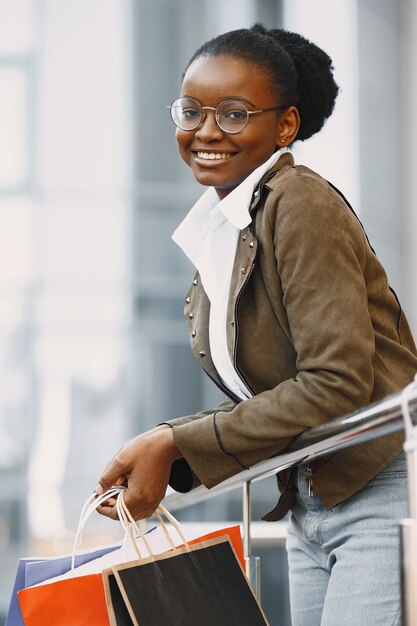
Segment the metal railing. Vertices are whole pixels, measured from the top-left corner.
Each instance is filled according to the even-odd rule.
[[[308,430],[293,440],[290,449],[283,451],[280,455],[259,463],[247,470],[243,471],[211,489],[201,486],[185,494],[173,492],[168,493],[164,500],[164,505],[172,511],[201,502],[239,487],[243,489],[243,535],[244,553],[247,560],[247,573],[252,572],[254,558],[251,554],[251,499],[250,489],[251,483],[263,479],[291,466],[310,461],[353,445],[371,440],[384,435],[404,430],[403,407],[405,393],[399,392],[367,407],[317,427]],[[417,538],[417,443],[407,448],[409,491],[409,510],[410,518],[400,521],[402,553],[402,584],[403,626],[417,626]],[[407,395],[407,401],[410,412],[417,416],[417,389],[413,388]],[[250,579],[255,589],[259,591],[259,580]],[[417,442],[417,426],[414,426],[415,437],[413,441]]]

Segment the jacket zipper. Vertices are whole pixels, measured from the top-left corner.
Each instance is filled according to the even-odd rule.
[[[243,292],[248,283],[250,277],[253,272],[255,265],[254,261],[239,292],[235,302],[234,309],[235,332],[234,359],[234,365],[235,369],[243,383],[244,383],[253,396],[256,395],[254,391],[249,384],[238,367],[237,360],[237,351],[239,335],[239,326],[237,312],[238,306]]]
[[[238,306],[243,292],[255,267],[255,262],[253,262],[249,271],[236,299],[234,307],[234,319],[236,331],[235,340],[233,359],[234,367],[240,378],[252,395],[256,395],[254,391],[251,387],[238,367],[237,362],[237,349],[239,334],[239,327],[237,313]],[[269,175],[265,175],[258,185],[257,190],[259,193],[259,201],[265,184],[278,172],[274,171]],[[255,207],[249,211],[253,220],[253,215]],[[231,397],[230,390],[225,394]],[[240,401],[235,395],[232,399]],[[217,382],[213,381],[219,386]]]
[[[304,474],[305,480],[308,486],[308,494],[309,498],[314,496],[313,487],[313,473],[311,468],[309,464],[305,467]]]

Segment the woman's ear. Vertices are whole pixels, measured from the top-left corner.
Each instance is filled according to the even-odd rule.
[[[295,141],[300,125],[300,116],[298,110],[295,106],[291,106],[282,113],[279,119],[276,142],[279,148],[283,148],[291,144]]]

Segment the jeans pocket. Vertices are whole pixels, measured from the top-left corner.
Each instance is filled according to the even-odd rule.
[[[406,479],[407,477],[407,471],[387,471],[383,470],[372,480],[374,481],[391,480],[402,479]]]
[[[407,458],[405,452],[401,452],[395,459],[376,476],[373,480],[377,481],[380,480],[388,480],[403,479],[407,478]]]

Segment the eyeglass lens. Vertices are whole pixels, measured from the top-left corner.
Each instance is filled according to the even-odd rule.
[[[237,133],[241,131],[246,127],[249,117],[247,108],[242,102],[233,100],[227,100],[220,103],[215,110],[215,115],[218,126],[224,131],[228,133]],[[176,99],[171,106],[171,116],[175,124],[182,130],[194,130],[201,124],[205,112],[200,103],[192,98],[183,98]]]

